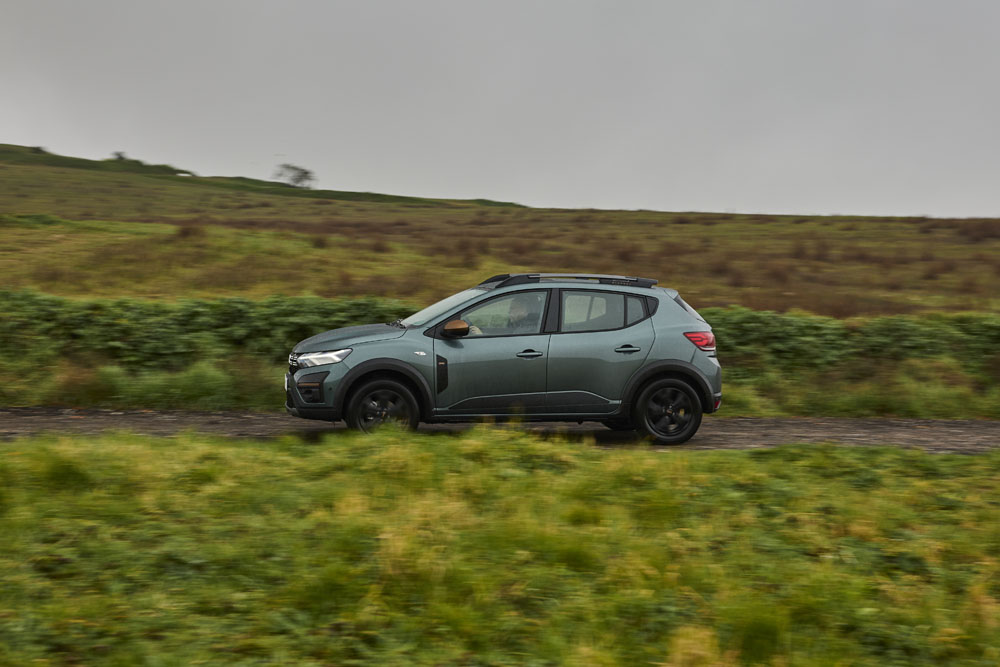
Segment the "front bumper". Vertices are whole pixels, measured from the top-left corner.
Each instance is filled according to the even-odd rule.
[[[286,404],[286,412],[290,415],[301,418],[328,421],[340,421],[342,417],[339,410],[322,408],[300,408],[292,407]]]
[[[285,409],[288,414],[301,418],[334,421],[342,419],[340,406],[334,405],[333,399],[337,385],[348,370],[343,363],[302,369],[286,373],[284,378],[285,396]]]

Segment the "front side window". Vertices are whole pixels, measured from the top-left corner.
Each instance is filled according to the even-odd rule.
[[[561,331],[568,332],[598,331],[622,328],[625,322],[625,299],[622,294],[606,292],[577,291],[563,291],[561,308],[562,324]]]
[[[460,314],[458,318],[470,323],[470,336],[528,335],[540,333],[546,297],[546,291],[532,291],[504,295],[478,305]]]

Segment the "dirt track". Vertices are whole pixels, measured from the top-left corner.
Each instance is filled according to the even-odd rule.
[[[960,421],[893,419],[797,418],[728,418],[706,417],[698,434],[681,449],[747,449],[799,442],[835,442],[848,445],[893,445],[915,447],[937,452],[977,453],[1000,447],[1000,421]],[[10,439],[44,432],[57,433],[96,434],[111,430],[125,430],[144,434],[169,436],[188,430],[223,436],[265,438],[288,434],[314,439],[325,433],[343,433],[344,425],[298,419],[282,414],[268,413],[169,411],[123,411],[46,408],[0,408],[0,439]],[[629,446],[639,443],[635,434],[613,432],[594,422],[581,424],[535,423],[524,425],[526,429],[543,434],[567,433],[570,437],[591,438],[600,446]],[[421,432],[452,433],[466,429],[468,425],[422,425]]]

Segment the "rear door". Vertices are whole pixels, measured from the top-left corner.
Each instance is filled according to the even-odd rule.
[[[470,335],[460,338],[437,338],[434,342],[436,373],[436,413],[442,415],[505,415],[538,413],[544,410],[546,385],[546,367],[550,335],[541,332],[550,289],[537,289],[503,294],[481,302],[449,319],[463,319],[471,325]]]
[[[631,294],[597,290],[561,289],[554,296],[553,301],[559,312],[559,329],[551,336],[547,373],[546,413],[594,413],[613,412],[619,407],[626,382],[645,362],[655,337],[644,299]]]

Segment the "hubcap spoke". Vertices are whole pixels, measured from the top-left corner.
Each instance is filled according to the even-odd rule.
[[[404,398],[396,392],[388,389],[379,389],[368,394],[361,402],[361,423],[365,430],[371,430],[387,422],[394,422],[406,425],[410,420],[410,409]]]
[[[649,399],[645,410],[647,422],[653,431],[662,435],[675,435],[687,428],[691,421],[693,412],[691,397],[684,391],[675,387],[665,387],[654,393]]]

